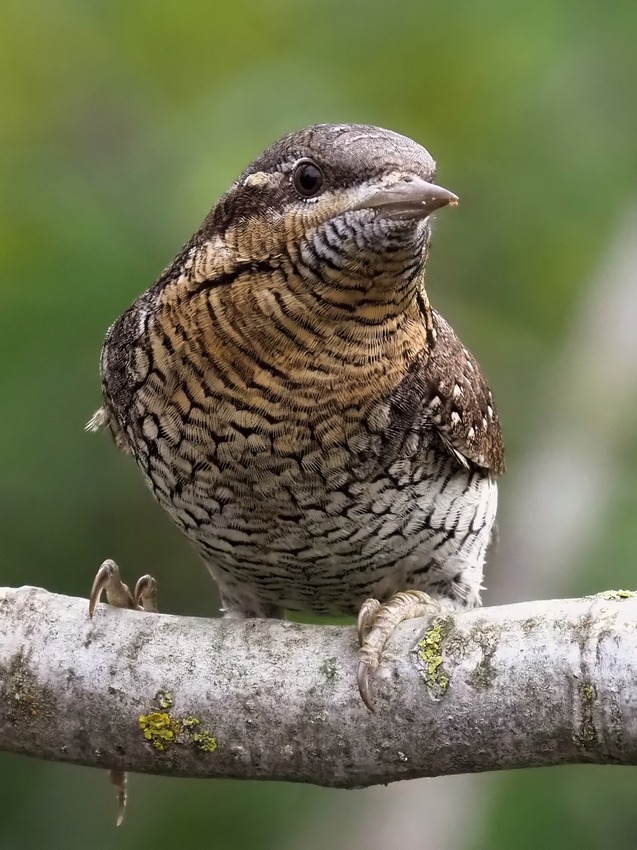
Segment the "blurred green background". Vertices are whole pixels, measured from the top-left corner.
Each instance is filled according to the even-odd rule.
[[[421,140],[439,162],[438,180],[462,196],[460,208],[440,214],[428,276],[430,296],[482,361],[498,399],[507,439],[509,472],[501,488],[500,553],[487,573],[487,601],[588,593],[610,586],[633,586],[637,489],[637,352],[630,346],[637,317],[637,226],[635,216],[637,160],[637,3],[617,0],[610,6],[587,0],[399,2],[152,0],[2,0],[0,38],[0,337],[1,365],[0,584],[35,584],[63,593],[86,595],[99,562],[113,557],[129,579],[149,570],[159,579],[162,610],[206,616],[217,611],[215,590],[205,570],[147,493],[136,469],[103,435],[84,435],[83,426],[100,402],[97,361],[105,329],[160,272],[234,177],[255,155],[286,131],[321,120],[381,124]],[[127,824],[116,831],[114,795],[103,772],[0,755],[0,848],[141,848],[176,845],[188,848],[357,848],[396,847],[468,849],[637,847],[637,773],[633,769],[574,767],[402,784],[385,789],[345,792],[274,783],[204,782],[132,776]]]

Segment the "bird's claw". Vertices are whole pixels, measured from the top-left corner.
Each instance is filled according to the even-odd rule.
[[[406,620],[439,613],[442,607],[441,603],[421,591],[409,590],[397,593],[384,604],[373,598],[367,599],[362,605],[358,616],[357,629],[359,644],[359,661],[357,673],[357,683],[361,698],[370,711],[375,711],[370,686],[380,662],[381,655],[387,641],[398,624]]]
[[[108,603],[116,607],[153,612],[157,612],[157,584],[155,579],[147,574],[139,578],[132,594],[129,588],[122,580],[116,563],[110,559],[103,562],[95,576],[89,598],[89,617],[93,617],[97,603],[105,591]],[[127,777],[126,772],[114,769],[109,771],[110,781],[117,791],[118,807],[117,826],[121,825],[124,819],[127,801]]]
[[[145,574],[139,578],[135,586],[134,595],[134,599],[135,607],[144,611],[157,613],[157,582],[151,575]]]
[[[116,607],[157,612],[156,594],[157,588],[155,579],[149,575],[144,575],[137,582],[133,594],[127,585],[122,581],[117,563],[109,559],[103,562],[95,576],[89,598],[89,616],[93,617],[96,606],[105,591],[109,605]]]
[[[89,617],[93,616],[97,604],[100,600],[103,592],[105,592],[109,603],[115,607],[128,608],[136,608],[134,600],[127,585],[121,580],[119,569],[114,561],[109,559],[103,562],[96,574],[91,589],[89,600]]]
[[[358,664],[357,677],[357,683],[360,695],[365,705],[371,712],[375,711],[373,700],[370,691],[370,682],[376,669],[371,668],[369,660],[365,659],[361,659]]]

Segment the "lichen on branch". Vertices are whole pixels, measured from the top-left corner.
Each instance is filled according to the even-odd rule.
[[[205,620],[99,606],[91,621],[85,600],[59,596],[36,588],[0,589],[0,749],[122,771],[160,773],[173,776],[267,778],[348,787],[384,783],[405,778],[516,767],[583,762],[637,764],[637,706],[633,697],[637,670],[637,596],[631,591],[610,591],[582,599],[530,602],[405,622],[398,627],[387,646],[373,685],[376,712],[365,708],[356,689],[357,646],[353,627],[312,626],[273,620]]]

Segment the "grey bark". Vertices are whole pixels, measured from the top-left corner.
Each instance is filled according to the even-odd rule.
[[[390,641],[376,679],[376,713],[370,713],[361,702],[355,685],[356,645],[353,627],[311,626],[269,620],[208,620],[130,611],[99,605],[94,620],[88,620],[86,600],[58,596],[36,588],[0,589],[0,748],[34,756],[116,769],[192,777],[233,777],[290,780],[344,787],[370,785],[415,777],[578,762],[637,764],[637,598],[614,592],[591,598],[522,603],[401,624]]]

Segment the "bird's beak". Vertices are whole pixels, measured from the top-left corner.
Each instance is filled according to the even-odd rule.
[[[407,175],[390,186],[375,188],[365,194],[351,209],[358,209],[381,208],[381,213],[387,217],[400,219],[425,218],[437,209],[448,204],[454,206],[458,204],[458,197],[447,189],[427,181],[415,175]]]

